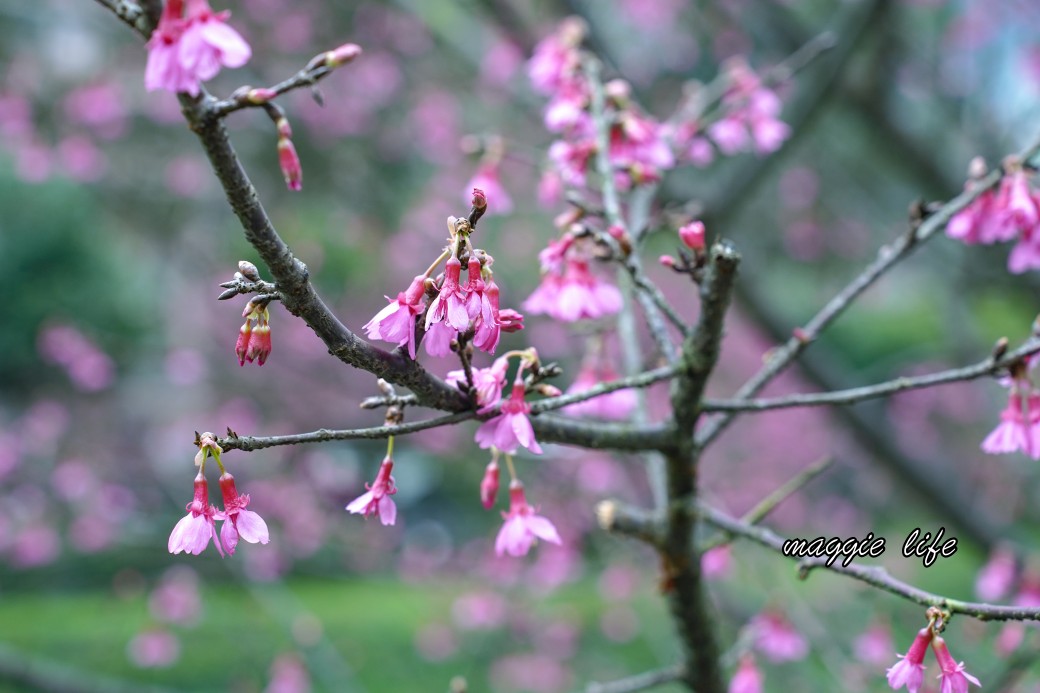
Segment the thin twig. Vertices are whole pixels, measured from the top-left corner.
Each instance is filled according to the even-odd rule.
[[[152,25],[147,13],[141,5],[131,0],[95,0],[101,5],[113,12],[117,17],[146,39],[151,35]]]
[[[1040,339],[1032,338],[1022,346],[998,359],[990,358],[969,366],[913,377],[901,377],[872,385],[820,393],[802,393],[766,399],[704,400],[702,407],[704,412],[756,412],[786,408],[852,404],[909,390],[926,388],[951,383],[968,381],[998,374],[1025,357],[1040,352]]]
[[[652,688],[667,683],[681,679],[684,674],[684,668],[681,664],[672,666],[657,670],[645,672],[611,682],[590,682],[585,689],[585,693],[634,693]]]
[[[848,576],[923,606],[935,606],[951,613],[962,614],[983,621],[1040,621],[1040,608],[1029,608],[1014,606],[1000,606],[955,600],[923,590],[893,577],[881,566],[862,566],[852,563],[845,567],[839,560],[827,565],[828,557],[810,558],[800,558],[782,553],[785,538],[767,528],[750,525],[706,505],[696,503],[696,513],[705,521],[731,534],[751,540],[798,562],[799,577],[804,580],[814,570],[820,568]]]
[[[984,192],[996,186],[1003,174],[999,168],[991,172],[974,186],[951,200],[917,226],[902,234],[889,245],[882,248],[877,258],[835,296],[793,336],[783,345],[773,350],[764,366],[738,390],[733,399],[740,400],[750,399],[775,377],[789,366],[819,334],[882,276],[919,246],[943,229],[952,217],[970,204]],[[733,421],[737,413],[731,411],[720,416],[706,425],[699,431],[696,439],[699,446],[706,446]],[[1019,158],[1024,161],[1030,160],[1040,152],[1040,137],[1020,154]]]

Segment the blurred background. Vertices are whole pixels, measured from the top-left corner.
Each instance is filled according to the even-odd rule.
[[[518,460],[530,500],[561,529],[563,546],[539,545],[524,559],[496,559],[492,547],[502,519],[478,505],[477,488],[488,455],[472,443],[473,423],[397,440],[398,523],[388,528],[343,511],[378,468],[384,446],[360,442],[228,453],[225,462],[272,530],[270,545],[240,545],[235,557],[168,555],[165,541],[191,497],[195,430],[266,435],[381,424],[381,415],[357,406],[376,391],[373,377],[344,368],[303,324],[272,304],[273,353],[265,367],[239,367],[233,351],[245,298],[215,301],[240,259],[256,261],[172,95],[143,91],[144,48],[136,36],[94,1],[0,0],[0,678],[0,691],[443,691],[459,675],[476,691],[554,693],[676,662],[677,644],[658,589],[655,557],[641,545],[597,532],[592,507],[606,497],[648,505],[644,460],[555,446]],[[503,307],[518,307],[538,283],[537,251],[558,233],[551,222],[566,204],[539,205],[537,191],[550,138],[524,68],[534,45],[568,15],[582,15],[609,77],[624,77],[645,110],[665,120],[691,80],[712,81],[727,58],[743,54],[756,70],[766,70],[827,29],[837,43],[780,89],[793,138],[768,160],[747,153],[668,173],[660,204],[691,209],[744,253],[739,292],[710,396],[727,396],[755,370],[765,352],[806,320],[906,225],[912,200],[947,199],[961,191],[970,158],[981,154],[992,166],[1037,135],[1040,6],[1024,1],[847,0],[774,1],[617,0],[323,2],[319,0],[232,0],[216,4],[253,46],[253,60],[207,84],[216,93],[281,81],[319,52],[356,41],[365,55],[320,83],[324,108],[304,89],[283,98],[304,168],[303,191],[290,194],[281,180],[272,124],[259,110],[230,117],[233,140],[275,223],[342,321],[356,331],[439,253],[445,217],[467,211],[467,191],[489,137],[503,137],[501,176],[513,208],[480,222],[479,244],[495,255]],[[739,515],[804,466],[830,455],[835,467],[780,507],[768,523],[790,536],[886,536],[888,570],[927,589],[970,600],[979,568],[1004,540],[1035,547],[1039,474],[1026,456],[986,457],[978,447],[1004,407],[1005,390],[988,379],[828,412],[790,411],[744,417],[705,455],[702,478],[709,500]],[[1007,274],[1007,246],[969,248],[939,236],[868,293],[770,394],[847,386],[980,361],[1000,336],[1020,342],[1037,312],[1035,277]],[[759,660],[769,690],[887,691],[883,673],[923,624],[923,610],[829,574],[799,583],[790,563],[745,544],[713,554],[711,591],[727,647],[757,614],[781,615],[809,645],[795,661]],[[950,645],[991,691],[1040,691],[1033,630],[955,619]],[[580,364],[589,335],[530,315],[524,332],[506,336],[500,350],[530,346],[565,369],[558,385],[566,389]],[[941,527],[960,540],[958,553],[929,570],[899,552],[910,529]],[[688,283],[650,261],[678,244],[672,227],[650,238],[647,264],[684,316],[697,315]],[[651,390],[650,417],[661,417],[667,400],[664,387]],[[440,376],[457,365],[421,356]]]

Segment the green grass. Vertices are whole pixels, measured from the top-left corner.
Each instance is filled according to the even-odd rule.
[[[202,619],[191,628],[171,627],[181,640],[181,658],[170,668],[141,670],[127,659],[127,642],[142,629],[154,624],[144,590],[121,598],[110,590],[45,593],[4,593],[0,598],[0,662],[22,659],[46,671],[62,666],[82,690],[114,691],[115,685],[98,677],[121,680],[133,690],[145,684],[181,691],[262,691],[269,680],[271,664],[280,653],[294,652],[305,659],[315,691],[447,691],[452,676],[466,676],[471,691],[504,690],[488,679],[490,663],[501,655],[536,652],[537,632],[551,622],[565,621],[578,629],[577,655],[565,664],[573,669],[573,689],[592,678],[621,676],[669,663],[675,645],[662,602],[649,589],[631,602],[641,621],[640,635],[621,646],[604,638],[597,623],[606,605],[590,582],[574,584],[543,600],[517,591],[523,618],[498,631],[455,632],[459,644],[455,654],[442,661],[430,662],[416,654],[415,632],[431,623],[451,626],[451,605],[457,596],[481,585],[462,581],[412,585],[395,582],[345,577],[342,581],[298,579],[280,585],[206,584],[202,588]],[[0,693],[36,690],[0,671]]]

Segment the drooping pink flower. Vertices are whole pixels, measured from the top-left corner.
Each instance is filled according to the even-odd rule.
[[[473,383],[476,393],[476,402],[480,408],[490,407],[500,400],[505,381],[506,373],[508,366],[508,360],[503,357],[498,359],[489,368],[472,369]],[[446,379],[448,383],[458,386],[467,382],[464,370],[459,369],[448,372]]]
[[[266,523],[258,513],[245,509],[250,501],[249,494],[239,495],[236,488],[233,476],[226,472],[218,478],[224,502],[224,522],[220,533],[220,537],[225,549],[230,556],[234,554],[239,538],[251,543],[267,544],[269,540],[269,532]]]
[[[510,511],[502,514],[505,521],[496,538],[495,550],[497,555],[508,554],[512,556],[525,556],[538,538],[557,545],[562,543],[556,528],[547,518],[536,514],[537,509],[530,506],[526,500],[523,484],[518,480],[513,480],[510,484]]]
[[[740,663],[730,682],[728,689],[728,693],[761,693],[763,689],[763,676],[761,672],[758,668],[753,657],[749,655],[746,655],[741,658]]]
[[[1000,414],[1001,421],[997,426],[984,440],[981,445],[982,450],[990,454],[999,454],[1012,453],[1020,450],[1036,459],[1037,451],[1030,419],[1022,410],[1022,399],[1020,394],[1014,386],[1010,391],[1008,405]],[[1040,409],[1040,402],[1035,408]],[[1036,396],[1032,396],[1028,399],[1032,400]]]
[[[894,649],[891,633],[889,627],[880,623],[875,623],[870,626],[854,640],[853,651],[856,657],[862,662],[869,665],[882,665],[890,659],[890,654]]]
[[[488,463],[480,485],[480,495],[482,504],[486,509],[490,509],[494,505],[499,487],[499,468],[496,459],[494,458]]]
[[[164,89],[175,92],[186,92],[194,96],[198,94],[200,82],[212,79],[223,66],[234,68],[244,65],[251,56],[251,48],[238,33],[226,24],[229,12],[214,13],[206,0],[188,0],[188,15],[183,17],[184,0],[169,0],[166,4],[158,26],[147,44],[149,53],[145,76],[145,85],[148,90]]]
[[[510,398],[502,402],[500,414],[484,422],[477,430],[474,440],[484,449],[494,447],[508,454],[513,454],[521,445],[536,454],[541,454],[542,451],[535,437],[528,415],[530,408],[524,398],[524,383],[519,380],[514,383]]]
[[[534,88],[544,94],[552,94],[564,84],[575,79],[580,73],[580,56],[577,49],[585,35],[585,23],[580,19],[573,16],[564,20],[556,32],[541,41],[535,46],[534,53],[528,64],[528,75]]]
[[[515,310],[511,309],[503,309],[499,311],[499,325],[500,331],[510,333],[519,331],[524,329],[523,320],[524,322],[524,315]]]
[[[223,66],[234,68],[242,67],[251,57],[251,48],[241,35],[225,23],[229,16],[229,12],[214,13],[206,0],[188,0],[187,24],[180,41],[179,60],[183,68],[195,76],[198,81],[206,81],[215,77]]]
[[[750,137],[745,123],[739,118],[732,116],[727,116],[708,127],[708,134],[722,153],[728,156],[738,153],[747,149],[750,142]]]
[[[451,343],[458,337],[458,331],[445,322],[435,322],[426,330],[423,344],[428,354],[435,357],[446,356],[452,353]]]
[[[460,285],[461,275],[461,263],[457,257],[451,257],[446,263],[443,281],[438,294],[431,302],[426,316],[425,327],[428,332],[432,324],[439,323],[446,323],[455,330],[461,332],[468,330],[470,323],[470,317],[466,307],[467,293]]]
[[[537,314],[543,313],[562,321],[573,322],[583,319],[595,319],[620,312],[623,302],[622,295],[616,286],[602,279],[592,272],[584,259],[568,258],[562,275],[544,274],[542,283],[524,304],[524,309]]]
[[[638,402],[636,392],[630,389],[621,389],[564,407],[563,411],[576,416],[585,416],[609,420],[622,420],[628,418],[635,409]],[[567,394],[582,393],[599,384],[618,380],[618,374],[606,363],[595,366],[586,366],[581,369],[572,384],[567,390]]]
[[[224,553],[215,528],[215,519],[223,519],[213,506],[208,504],[208,485],[201,469],[194,481],[194,499],[186,507],[189,513],[176,524],[169,538],[168,549],[170,553],[176,554],[182,551],[194,555],[200,554],[208,545],[211,538],[222,558]]]
[[[990,602],[1003,599],[1009,594],[1014,584],[1017,571],[1016,560],[1014,552],[1005,546],[998,546],[991,554],[988,561],[978,573],[975,584],[975,590],[981,600]]]
[[[371,485],[366,484],[367,492],[350,502],[346,507],[349,512],[369,516],[378,514],[380,520],[383,525],[394,525],[396,518],[396,505],[390,496],[396,494],[397,490],[392,474],[393,462],[389,456],[383,460],[375,480]]]
[[[665,128],[651,118],[630,111],[625,113],[619,125],[612,129],[610,141],[609,158],[615,168],[625,170],[627,174],[626,187],[633,183],[651,182],[659,180],[663,171],[670,169],[675,165],[674,155],[665,137]]]
[[[416,345],[416,318],[422,312],[425,275],[418,275],[413,280],[407,290],[398,294],[397,299],[386,299],[391,302],[375,315],[363,328],[370,339],[377,339],[393,343],[400,347],[407,344],[409,356],[414,360]]]
[[[928,626],[918,632],[906,655],[900,655],[900,660],[886,671],[888,684],[894,691],[906,686],[908,693],[917,693],[922,686],[924,670],[923,660],[933,636],[932,628]]]
[[[244,323],[240,329],[235,348],[241,367],[247,361],[251,363],[255,361],[263,367],[272,350],[269,308],[250,301],[243,311]]]
[[[761,613],[752,620],[751,625],[756,635],[755,645],[757,649],[771,661],[776,663],[799,660],[805,657],[809,651],[809,644],[803,635],[797,631],[787,618],[782,613],[775,611],[767,611]]]
[[[579,188],[584,187],[586,180],[586,176],[591,158],[596,150],[595,141],[589,137],[575,142],[561,140],[557,140],[550,145],[548,153],[549,160],[553,163],[563,183],[568,186]]]
[[[934,636],[931,644],[942,672],[940,676],[941,682],[940,693],[967,693],[969,689],[969,683],[981,687],[979,680],[965,671],[964,662],[957,663],[949,653],[944,640],[941,636]]]
[[[480,189],[484,194],[486,199],[492,203],[487,205],[486,215],[500,214],[504,215],[510,213],[513,208],[513,202],[501,182],[498,163],[486,162],[480,166],[465,188],[464,198],[468,203],[472,196],[472,189]]]

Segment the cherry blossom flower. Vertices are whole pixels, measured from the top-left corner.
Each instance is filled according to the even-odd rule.
[[[269,320],[270,316],[268,307],[260,305],[251,300],[246,306],[242,314],[245,319],[236,342],[235,351],[241,366],[247,361],[251,363],[255,361],[262,367],[265,363],[272,350],[270,325]]]
[[[189,513],[176,524],[169,538],[168,549],[170,553],[177,554],[182,551],[194,555],[200,554],[208,545],[212,538],[218,552],[223,558],[224,552],[215,529],[215,519],[223,519],[223,515],[208,503],[208,484],[201,469],[194,481],[194,498],[186,507]]]
[[[505,382],[506,372],[508,368],[508,359],[502,356],[494,362],[491,367],[485,368],[472,369],[473,383],[476,395],[476,400],[479,407],[484,408],[495,405],[500,399]],[[467,382],[464,369],[449,371],[446,377],[447,382],[457,387]]]
[[[414,361],[416,345],[416,318],[422,311],[424,290],[426,275],[419,275],[414,278],[406,291],[399,293],[396,299],[385,298],[391,302],[375,315],[363,328],[370,339],[377,339],[397,344],[397,346],[407,345],[409,355]]]
[[[763,689],[763,676],[756,664],[754,658],[749,655],[746,655],[741,658],[740,663],[730,682],[728,689],[728,693],[761,693]]]
[[[982,600],[991,602],[1001,600],[1009,594],[1014,584],[1016,576],[1016,560],[1014,552],[1005,546],[998,546],[991,554],[988,561],[978,573],[975,584],[975,591]]]
[[[251,57],[251,48],[236,30],[225,24],[230,12],[214,13],[206,0],[187,0],[188,4],[187,24],[180,42],[179,60],[184,69],[192,73],[198,81],[206,81],[218,75],[222,65],[231,68],[242,67]]]
[[[499,487],[499,468],[497,462],[497,452],[494,458],[488,463],[480,485],[480,490],[481,502],[486,509],[490,509],[494,505]]]
[[[467,293],[460,285],[461,273],[461,263],[457,257],[451,257],[446,263],[442,285],[437,296],[431,302],[426,316],[425,327],[428,331],[433,323],[445,323],[458,332],[465,332],[470,326],[470,317],[466,307]]]
[[[562,543],[555,527],[547,518],[536,514],[537,509],[530,506],[526,500],[523,484],[518,480],[513,480],[510,484],[510,511],[502,514],[505,521],[496,538],[495,550],[497,555],[508,554],[512,556],[522,556],[527,554],[533,544],[539,539],[556,544]]]
[[[942,672],[940,675],[941,683],[940,689],[941,693],[967,693],[969,689],[969,683],[981,687],[979,680],[965,671],[964,662],[957,663],[950,654],[942,637],[935,635],[931,644]]]
[[[809,653],[809,645],[805,638],[794,627],[783,614],[775,611],[770,611],[761,613],[752,620],[751,626],[756,635],[755,647],[771,661],[777,663],[802,659]]]
[[[166,4],[158,26],[147,44],[149,52],[145,75],[145,86],[149,91],[161,89],[198,95],[201,82],[214,78],[222,66],[237,68],[245,64],[251,56],[251,49],[244,39],[226,23],[229,13],[214,13],[206,0],[188,0],[188,17],[182,17],[184,0],[169,0]]]
[[[536,454],[541,454],[542,450],[538,444],[528,417],[530,409],[524,398],[524,383],[518,379],[514,384],[510,398],[502,402],[500,414],[484,422],[477,430],[474,440],[484,449],[494,447],[507,454],[513,454],[521,445]]]
[[[225,549],[230,556],[234,554],[239,538],[251,543],[267,544],[269,540],[269,532],[266,523],[258,513],[245,509],[250,501],[249,494],[239,495],[236,488],[234,478],[230,473],[225,472],[219,479],[219,483],[224,501],[224,522],[221,529],[220,537]]]
[[[558,320],[572,322],[584,319],[595,319],[619,312],[623,303],[621,293],[617,287],[592,273],[586,260],[568,256],[562,275],[552,272],[544,274],[541,283],[523,304],[524,309],[534,314],[546,314]]]
[[[383,525],[394,525],[396,518],[396,505],[390,497],[398,492],[392,475],[393,461],[389,456],[383,460],[375,480],[371,485],[365,484],[368,491],[349,503],[345,509],[352,513],[369,516],[378,514],[380,520]]]
[[[705,228],[703,223],[699,221],[693,221],[677,229],[680,239],[687,248],[696,251],[704,250],[705,246]]]
[[[893,690],[897,690],[905,686],[909,693],[917,693],[922,686],[924,669],[923,660],[933,636],[930,624],[918,632],[906,655],[900,655],[901,660],[886,671],[888,684]]]
[[[1007,406],[1000,414],[1001,421],[993,431],[982,442],[981,449],[990,454],[999,454],[1012,453],[1020,450],[1036,459],[1040,456],[1040,447],[1037,438],[1037,421],[1040,416],[1040,395],[1030,395],[1027,399],[1029,414],[1022,411],[1022,398],[1016,388],[1012,386]]]
[[[557,32],[545,38],[535,46],[533,55],[528,64],[528,75],[534,88],[544,94],[552,94],[580,74],[580,56],[577,50],[584,36],[586,29],[584,22],[577,17],[569,17],[562,22]]]
[[[637,395],[633,389],[621,389],[564,407],[563,411],[576,416],[585,416],[609,420],[622,420],[628,418],[637,406]],[[618,379],[618,375],[607,363],[596,366],[586,366],[581,369],[572,384],[567,390],[567,394],[582,393],[601,383],[607,383]]]
[[[436,322],[429,326],[426,331],[423,343],[428,354],[435,357],[446,356],[452,353],[451,343],[458,337],[459,332],[454,328],[445,322]]]

